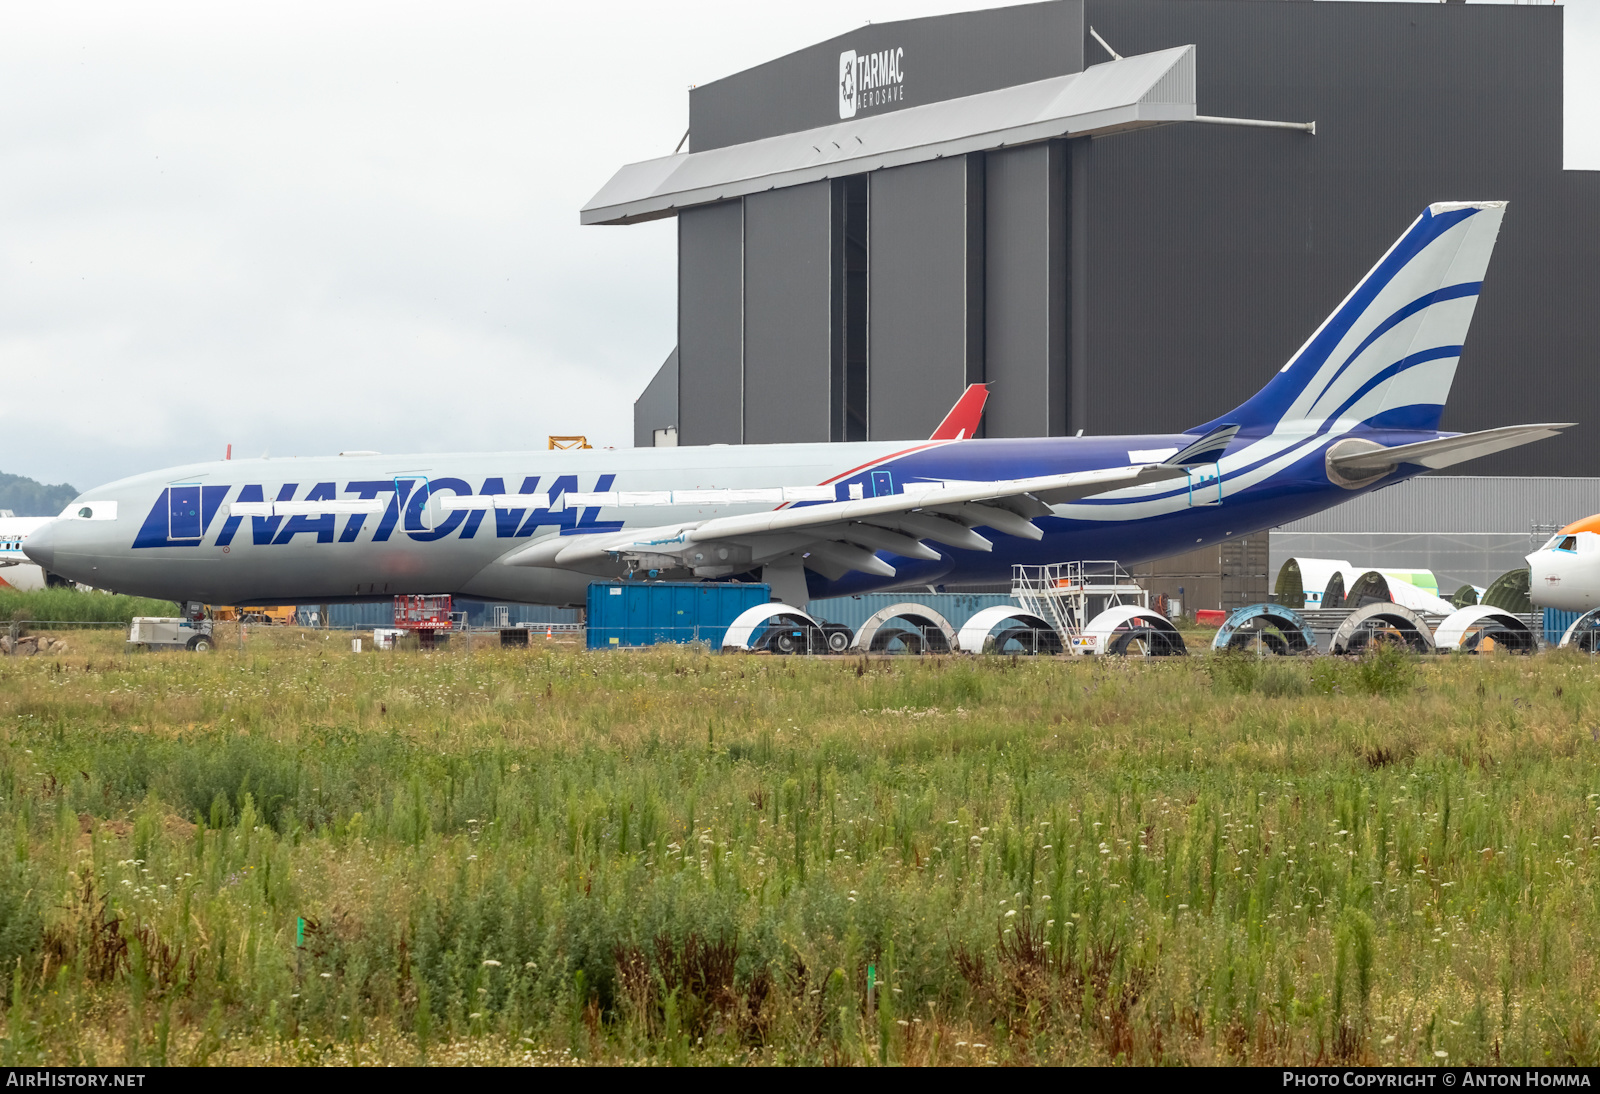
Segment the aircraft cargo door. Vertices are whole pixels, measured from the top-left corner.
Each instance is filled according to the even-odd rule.
[[[169,540],[197,540],[202,537],[201,502],[201,486],[197,485],[173,485],[169,491]]]

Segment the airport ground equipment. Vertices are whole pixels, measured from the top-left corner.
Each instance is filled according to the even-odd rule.
[[[133,617],[127,645],[142,649],[185,649],[196,652],[204,652],[215,648],[211,621],[207,619],[196,620],[176,617]]]
[[[418,631],[450,630],[452,624],[452,597],[448,595],[409,595],[394,597],[394,627],[401,630]]]
[[[1012,596],[1028,614],[1047,620],[1056,631],[1064,648],[1074,652],[1093,652],[1087,643],[1074,640],[1081,637],[1087,623],[1113,608],[1130,606],[1149,611],[1149,594],[1117,562],[1109,560],[1090,560],[1037,566],[1013,565]]]
[[[422,649],[431,649],[437,644],[439,634],[448,632],[455,627],[452,597],[448,595],[402,595],[394,597],[394,628],[417,634]]]
[[[580,450],[592,448],[585,435],[548,435],[548,450]]]
[[[903,601],[886,607],[873,614],[855,633],[848,648],[855,652],[882,652],[888,650],[896,640],[915,652],[952,652],[957,646],[957,633],[943,615],[923,605]],[[910,631],[886,627],[895,618],[910,624],[914,629]]]
[[[1328,651],[1336,654],[1359,653],[1376,644],[1398,645],[1419,653],[1434,652],[1433,633],[1421,615],[1399,604],[1377,601],[1352,611],[1333,634]]]
[[[296,621],[298,609],[297,605],[255,606],[240,607],[219,605],[209,608],[211,618],[219,622],[242,622],[248,624],[273,625],[293,625]]]
[[[1155,656],[1182,656],[1188,653],[1183,638],[1173,623],[1162,614],[1149,608],[1135,605],[1119,605],[1103,611],[1093,618],[1080,634],[1073,636],[1072,652],[1080,654]]]
[[[768,605],[771,594],[769,585],[757,583],[635,582],[596,582],[589,585],[587,593],[587,646],[591,649],[639,647],[665,643],[707,642],[714,651],[722,648],[731,624],[751,609]]]
[[[1232,612],[1219,629],[1212,643],[1213,651],[1243,651],[1281,655],[1314,653],[1317,649],[1316,637],[1306,619],[1297,611],[1280,603],[1263,603],[1245,606]]]
[[[1559,648],[1573,648],[1592,654],[1600,651],[1600,609],[1593,609],[1574,620],[1566,629],[1559,643]]]
[[[992,652],[1003,653],[1013,641],[1028,653],[1059,653],[1064,651],[1060,636],[1051,622],[1033,613],[1006,605],[997,605],[980,610],[964,623],[957,634],[956,647],[960,652],[981,653],[992,647]],[[997,635],[993,633],[1000,625],[1008,622],[1012,624]]]
[[[1434,646],[1439,651],[1459,650],[1468,653],[1488,652],[1495,649],[1505,649],[1515,653],[1534,653],[1538,646],[1537,637],[1528,623],[1505,610],[1483,605],[1473,605],[1459,609],[1444,619],[1434,630]]]

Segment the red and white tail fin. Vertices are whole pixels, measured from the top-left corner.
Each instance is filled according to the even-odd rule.
[[[988,394],[986,384],[970,384],[931,436],[930,440],[954,440],[969,439],[973,437],[980,423]]]

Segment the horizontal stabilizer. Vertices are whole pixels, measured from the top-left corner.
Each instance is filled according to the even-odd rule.
[[[1435,469],[1439,469],[1557,435],[1577,423],[1557,423],[1510,426],[1387,448],[1377,448],[1329,457],[1328,461],[1337,471],[1349,473],[1371,473],[1382,472],[1404,463]]]

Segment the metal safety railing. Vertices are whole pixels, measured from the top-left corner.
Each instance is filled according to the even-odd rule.
[[[235,622],[211,623],[208,634],[219,649],[244,648],[252,632],[272,633],[289,630],[338,632],[362,643],[362,649],[423,648],[466,653],[489,646],[536,648],[552,643],[598,649],[637,649],[657,645],[675,645],[705,649],[721,649],[727,632],[726,625],[640,626],[600,630],[591,646],[591,629],[584,623],[521,623],[508,628],[457,621],[451,629],[431,633],[432,642],[423,642],[417,632],[367,625],[295,628]],[[780,654],[915,655],[955,653],[943,628],[906,622],[877,629],[867,650],[855,648],[857,631],[831,623],[820,628],[805,624],[776,621],[751,638],[750,651]],[[123,621],[20,620],[0,625],[0,655],[28,655],[46,652],[56,645],[50,632],[128,630]],[[1058,630],[1016,622],[998,626],[984,637],[982,649],[959,652],[1028,655],[1063,654],[1072,649]],[[1316,653],[1329,654],[1335,637],[1354,609],[1300,610],[1314,641]],[[1564,633],[1545,633],[1543,612],[1513,614],[1528,629],[1538,649],[1551,649],[1560,643]],[[1600,657],[1600,626],[1577,635],[1573,647]],[[1366,625],[1363,646],[1394,626],[1380,618]],[[1430,634],[1438,629],[1442,616],[1424,615],[1419,618]],[[1198,649],[1194,635],[1184,632],[1191,650]],[[385,641],[384,635],[395,635],[399,641]]]
[[[1112,607],[1123,606],[1149,607],[1149,593],[1114,560],[1088,560],[1036,566],[1014,565],[1011,595],[1024,610],[1050,623],[1065,644],[1097,615]]]

